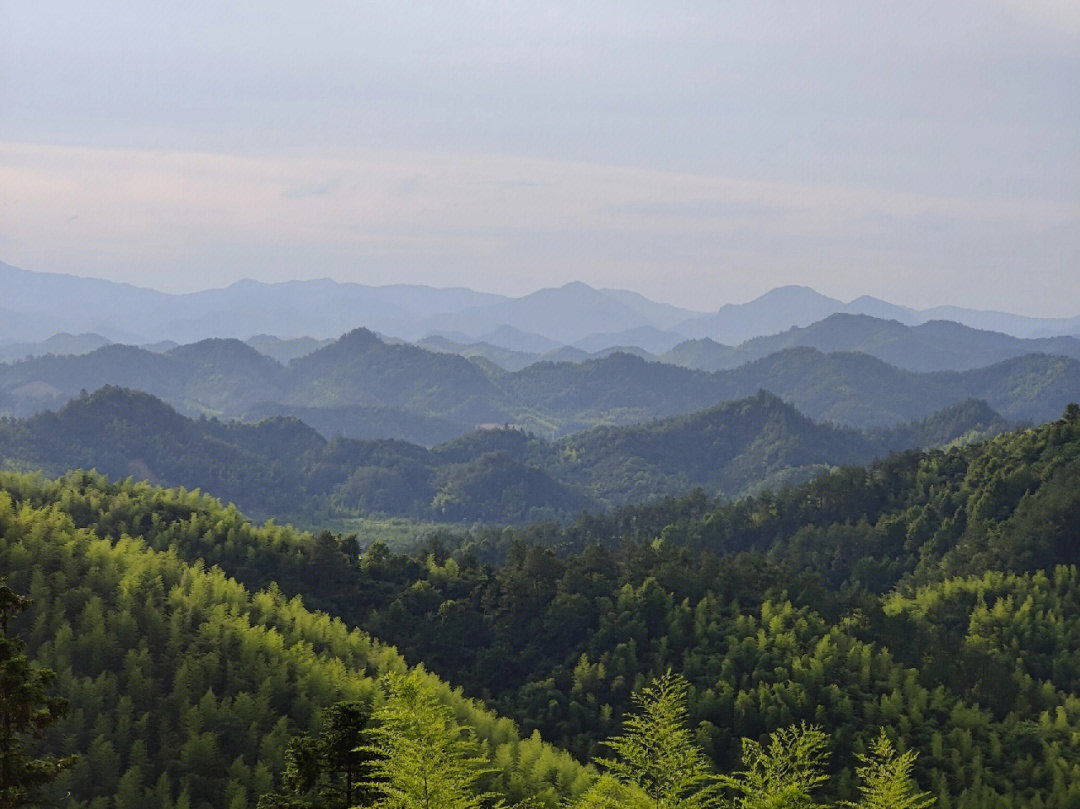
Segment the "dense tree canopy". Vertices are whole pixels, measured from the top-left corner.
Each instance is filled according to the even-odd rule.
[[[154,552],[124,526],[115,540],[75,525],[94,513],[89,504],[109,491],[7,477],[0,493],[0,565],[14,590],[28,593],[33,601],[20,621],[29,654],[56,672],[55,691],[71,704],[67,716],[46,729],[44,743],[57,754],[80,753],[78,762],[45,788],[45,805],[73,809],[138,809],[142,807],[236,809],[255,806],[258,796],[276,789],[290,738],[297,729],[317,735],[326,731],[324,708],[342,700],[378,706],[383,698],[371,677],[386,672],[405,672],[405,664],[393,650],[323,614],[308,612],[299,599],[287,599],[276,586],[253,593],[217,569],[183,562],[174,551]],[[484,743],[493,762],[488,784],[514,799],[533,794],[549,805],[584,788],[589,774],[577,763],[534,738],[521,738],[511,722],[500,719],[429,674],[416,673],[427,689]],[[115,488],[110,492],[135,509],[150,508],[143,534],[155,537],[155,524],[201,511],[227,533],[228,513],[198,495],[158,490],[155,505]],[[282,542],[300,542],[290,531],[247,528],[269,549],[276,534]],[[211,542],[226,537],[210,531]]]
[[[781,750],[798,750],[793,733],[809,745],[814,727],[829,735],[828,760],[806,754],[823,781],[813,800],[866,802],[868,784],[916,807],[931,797],[942,807],[1070,807],[1080,801],[1080,619],[1080,407],[1055,422],[971,446],[896,456],[867,469],[846,468],[798,486],[725,505],[700,494],[559,524],[436,537],[414,553],[398,554],[377,543],[303,534],[272,524],[258,527],[204,495],[75,472],[58,481],[8,474],[0,476],[0,562],[12,585],[35,601],[20,621],[31,654],[57,673],[56,690],[71,702],[71,714],[46,734],[59,754],[78,749],[84,758],[56,781],[78,808],[110,795],[119,806],[254,806],[255,796],[276,790],[289,740],[299,729],[318,737],[324,708],[341,699],[383,706],[388,698],[369,675],[406,671],[401,658],[350,625],[370,632],[517,723],[488,714],[427,674],[425,681],[462,726],[470,727],[492,770],[476,786],[518,800],[534,794],[549,802],[590,792],[597,805],[615,800],[624,784],[613,770],[606,781],[529,735],[537,730],[584,761],[614,754],[602,744],[623,732],[618,718],[635,709],[634,695],[670,669],[686,678],[686,725],[712,773],[762,773]],[[901,773],[891,780],[876,777],[884,761]],[[344,620],[311,613],[293,595]]]
[[[16,593],[0,578],[0,808],[7,809],[38,804],[36,798],[40,787],[52,780],[75,761],[70,758],[61,758],[34,750],[34,743],[48,727],[61,718],[67,710],[66,701],[50,693],[56,673],[36,665],[25,654],[23,641],[13,633],[12,620],[31,605],[28,599]]]

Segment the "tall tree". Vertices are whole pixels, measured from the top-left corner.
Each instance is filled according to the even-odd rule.
[[[715,780],[704,755],[694,742],[688,727],[687,698],[687,681],[669,670],[632,697],[638,711],[625,717],[622,734],[605,743],[617,754],[617,758],[600,758],[597,762],[623,784],[637,787],[648,796],[650,805],[658,809],[696,809],[707,802]]]
[[[30,606],[30,600],[16,593],[0,579],[0,809],[12,809],[36,804],[34,797],[37,788],[51,780],[61,771],[73,763],[73,759],[34,754],[32,742],[48,727],[64,715],[67,707],[65,700],[49,695],[49,689],[55,677],[55,672],[36,665],[26,657],[22,640],[11,634],[11,620]]]
[[[491,796],[478,792],[477,785],[482,776],[490,770],[487,759],[482,757],[473,731],[455,721],[449,708],[436,698],[416,672],[405,675],[390,673],[382,681],[386,700],[374,713],[373,744],[366,746],[365,751],[376,755],[370,767],[375,777],[364,785],[382,794],[375,805],[387,809],[475,809],[485,804]]]
[[[857,803],[844,801],[841,806],[853,809],[929,809],[936,801],[925,792],[920,792],[911,775],[917,753],[911,750],[898,754],[883,728],[868,753],[858,755],[861,766],[856,768],[856,773],[862,782],[860,786],[861,798]]]
[[[649,809],[652,805],[650,797],[634,784],[624,783],[609,773],[604,773],[572,804],[573,809]]]
[[[829,739],[819,728],[803,724],[776,731],[771,734],[769,744],[764,746],[752,739],[743,739],[742,763],[745,769],[733,776],[719,776],[720,784],[735,793],[735,806],[739,809],[802,809],[813,805],[812,792],[829,780],[824,770],[828,759],[827,744]]]
[[[301,733],[291,739],[285,751],[285,765],[282,781],[286,791],[263,794],[259,800],[258,809],[347,809],[359,803],[369,803],[374,796],[371,790],[359,786],[361,776],[370,765],[371,754],[364,751],[363,743],[371,709],[364,702],[336,702],[322,712],[322,731],[317,735]]]

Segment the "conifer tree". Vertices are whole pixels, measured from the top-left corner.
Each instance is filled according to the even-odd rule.
[[[648,796],[649,804],[657,809],[695,809],[706,804],[715,780],[704,755],[694,742],[687,724],[687,681],[680,675],[675,675],[670,670],[631,697],[639,712],[625,717],[622,734],[605,743],[619,756],[613,759],[601,758],[596,761],[623,784],[637,787]]]
[[[370,767],[374,777],[364,785],[381,794],[375,805],[387,809],[475,809],[486,804],[492,796],[480,793],[476,787],[482,776],[491,771],[485,758],[481,756],[473,731],[455,721],[450,710],[427,688],[418,674],[414,672],[407,675],[389,673],[381,680],[386,700],[374,713],[373,743],[364,748],[365,752],[376,754]]]
[[[735,806],[739,809],[802,809],[813,805],[812,792],[829,780],[824,771],[828,758],[826,747],[829,739],[818,727],[804,724],[772,732],[768,746],[764,746],[752,739],[743,739],[742,763],[746,769],[732,776],[719,776],[719,783],[735,793]]]
[[[910,750],[899,755],[883,728],[868,753],[857,756],[862,765],[856,768],[856,774],[862,782],[860,786],[861,798],[857,803],[843,801],[842,806],[852,809],[927,809],[935,803],[935,799],[924,792],[919,792],[911,774],[918,753]]]
[[[285,764],[282,780],[286,793],[275,792],[261,795],[257,809],[347,809],[359,803],[367,803],[373,797],[370,791],[360,787],[360,776],[367,771],[371,755],[360,749],[370,713],[369,707],[362,702],[339,702],[324,709],[322,716],[323,729],[316,737],[302,732],[291,739],[285,751]]]
[[[349,807],[361,802],[359,798],[369,796],[358,794],[362,791],[357,788],[358,777],[369,764],[367,754],[360,750],[371,707],[360,702],[339,702],[324,710],[324,728],[320,736],[321,753],[327,770],[335,782],[337,791],[344,799],[344,805]]]
[[[37,788],[51,780],[61,771],[73,763],[74,759],[48,755],[34,756],[28,743],[65,714],[67,705],[64,700],[49,695],[49,689],[55,677],[54,671],[36,666],[25,654],[23,642],[10,634],[10,621],[30,605],[30,600],[16,593],[0,579],[0,809],[37,805],[34,796]]]

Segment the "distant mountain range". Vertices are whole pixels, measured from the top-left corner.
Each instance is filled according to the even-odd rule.
[[[588,353],[625,345],[661,354],[685,339],[710,339],[726,346],[812,324],[837,313],[870,315],[911,326],[942,319],[1022,338],[1080,335],[1080,317],[1051,319],[949,307],[915,310],[865,296],[846,303],[800,286],[781,287],[745,304],[728,304],[709,314],[654,302],[629,290],[595,289],[579,282],[514,298],[465,289],[399,285],[377,287],[322,279],[270,284],[247,280],[225,288],[186,294],[172,294],[90,278],[31,272],[0,263],[0,343],[35,343],[60,333],[100,335],[111,341],[138,345],[167,340],[184,344],[212,337],[332,338],[360,326],[392,338],[415,341],[435,334],[459,343],[484,342],[511,350],[544,353],[560,346],[575,346]]]
[[[919,419],[972,398],[982,399],[1009,420],[1039,422],[1055,417],[1071,401],[1080,400],[1080,360],[1032,353],[973,370],[917,373],[898,368],[869,355],[852,352],[825,353],[809,347],[787,348],[732,369],[709,372],[647,360],[624,352],[582,362],[538,362],[511,373],[488,362],[386,341],[366,330],[356,330],[284,365],[236,339],[212,339],[161,351],[111,344],[83,355],[42,357],[0,366],[0,414],[24,416],[59,406],[83,392],[110,385],[145,391],[165,400],[185,414],[256,420],[276,415],[298,416],[328,437],[397,438],[432,446],[468,432],[483,423],[515,423],[548,438],[603,425],[627,425],[694,412],[767,389],[813,419],[864,429],[890,426]]]
[[[444,337],[430,337],[420,341],[419,345],[438,351],[487,360],[507,370],[519,370],[539,361],[580,361],[601,358],[617,351],[632,353],[647,359],[705,371],[729,370],[789,348],[810,347],[825,353],[856,352],[870,355],[903,369],[923,372],[974,369],[1024,355],[1037,353],[1080,359],[1080,339],[1068,336],[1044,338],[1019,338],[997,332],[975,329],[950,321],[933,321],[916,326],[906,326],[899,322],[869,316],[838,313],[805,327],[794,327],[779,334],[754,338],[736,346],[725,345],[708,338],[681,341],[673,345],[663,332],[640,334],[644,339],[624,345],[602,348],[603,340],[585,340],[571,347],[563,347],[539,353],[510,349],[498,343],[495,335],[488,335],[488,342],[458,343]],[[648,344],[672,346],[664,351],[648,350]]]
[[[955,322],[938,320],[909,327],[895,320],[886,320],[865,315],[835,314],[806,327],[794,327],[779,334],[755,338],[735,347],[726,346],[709,339],[683,342],[657,358],[663,361],[703,370],[721,370],[734,368],[789,348],[808,347],[825,353],[840,352],[857,352],[873,356],[896,367],[920,372],[970,370],[1025,355],[1038,353],[1080,359],[1080,339],[1068,336],[1023,339],[996,332],[971,328]]]
[[[0,415],[27,417],[107,385],[145,391],[189,416],[210,416],[252,422],[278,416],[298,418],[325,438],[398,439],[429,447],[457,439],[485,423],[514,424],[551,440],[600,426],[620,427],[689,414],[766,390],[818,421],[864,430],[889,428],[977,398],[1011,421],[1040,422],[1057,416],[1068,402],[1080,400],[1080,339],[1056,331],[1080,331],[1080,320],[1049,320],[956,309],[919,312],[865,296],[845,304],[803,287],[781,287],[754,301],[703,315],[649,300],[635,293],[574,283],[513,299],[464,289],[340,284],[329,280],[267,284],[247,281],[219,290],[177,296],[94,279],[26,272],[0,263],[3,291],[0,336],[16,334],[22,338],[0,345],[0,404]],[[961,321],[999,325],[1012,333],[964,325]],[[331,337],[353,322],[370,324]],[[958,320],[925,320],[944,313]]]
[[[922,310],[897,305],[869,296],[862,296],[846,303],[820,294],[805,286],[787,286],[775,289],[748,303],[724,305],[715,313],[700,316],[679,325],[678,331],[694,339],[709,338],[721,343],[738,344],[755,337],[779,333],[794,327],[804,327],[837,313],[871,316],[878,319],[894,320],[906,325],[917,325],[937,320],[948,320],[977,329],[993,331],[1024,338],[1080,334],[1080,317],[1062,318],[1036,318],[1001,312],[976,310],[953,306],[940,306]]]
[[[763,393],[685,416],[630,427],[593,429],[552,444],[515,429],[486,429],[430,449],[399,441],[329,440],[297,419],[277,417],[251,424],[187,418],[151,395],[109,386],[68,403],[62,409],[21,420],[0,421],[0,464],[58,474],[72,468],[95,468],[107,474],[200,489],[238,505],[253,516],[310,519],[364,514],[401,515],[437,520],[514,522],[542,518],[566,518],[581,510],[638,502],[699,487],[726,496],[805,478],[831,465],[864,463],[894,450],[938,445],[960,438],[972,439],[1006,430],[1009,425],[984,403],[971,400],[921,422],[886,431],[864,432],[815,423],[773,395]]]
[[[503,370],[518,371],[538,361],[577,362],[605,357],[617,352],[630,353],[643,358],[705,371],[729,370],[789,348],[810,347],[825,353],[854,352],[868,354],[902,369],[920,371],[970,370],[1025,355],[1038,353],[1080,359],[1080,339],[1074,337],[1018,338],[996,332],[974,329],[949,321],[934,321],[914,327],[865,315],[834,314],[806,327],[794,327],[782,333],[751,339],[738,346],[727,346],[710,339],[684,340],[673,334],[646,327],[626,333],[627,344],[603,347],[611,335],[597,334],[569,347],[504,325],[477,342],[458,342],[447,336],[433,335],[416,342],[421,348],[486,361]],[[30,357],[82,355],[112,343],[99,334],[72,335],[64,333],[36,343],[15,343],[0,347],[0,362],[11,362]],[[306,337],[286,339],[264,334],[245,339],[245,344],[284,365],[330,345],[335,340]],[[164,341],[141,347],[162,354],[179,346],[172,341]]]

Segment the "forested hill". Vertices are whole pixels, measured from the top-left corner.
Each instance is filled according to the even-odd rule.
[[[160,748],[142,729],[142,715],[119,694],[161,696],[146,684],[171,664],[152,650],[173,624],[196,636],[193,663],[175,669],[173,701],[191,700],[185,724],[166,739],[180,754],[167,771],[174,791],[185,777],[189,790],[255,783],[254,740],[279,733],[236,721],[290,705],[288,682],[324,651],[349,655],[349,643],[323,618],[310,629],[297,606],[273,595],[249,597],[219,576],[190,570],[180,560],[207,559],[255,589],[277,580],[286,597],[296,594],[385,640],[522,724],[586,757],[613,734],[635,688],[670,667],[690,679],[690,717],[697,738],[721,773],[736,768],[740,736],[756,738],[800,720],[820,723],[833,737],[830,798],[854,797],[853,758],[882,727],[918,754],[915,778],[945,806],[958,809],[1074,806],[1080,799],[1080,534],[1080,408],[1072,405],[1059,421],[964,447],[895,456],[869,469],[848,468],[799,486],[726,505],[695,496],[556,526],[492,530],[479,535],[436,537],[417,555],[395,555],[377,542],[361,555],[354,539],[300,536],[276,527],[256,529],[206,499],[76,472],[55,484],[7,475],[1,478],[13,505],[0,509],[4,570],[15,572],[17,586],[49,605],[26,622],[41,660],[77,674],[61,676],[81,723],[77,743],[91,750],[96,771],[119,774],[148,789]],[[248,625],[293,662],[279,670],[259,656],[256,640],[232,639]],[[247,698],[227,689],[268,679],[272,685]],[[153,556],[122,537],[137,534],[169,554]],[[217,733],[244,759],[230,762],[208,737]],[[153,617],[154,605],[167,601],[180,614],[169,623]],[[190,773],[203,766],[221,780],[199,786]],[[307,685],[332,694],[344,673]],[[118,557],[156,561],[116,568]],[[110,541],[93,545],[86,530]]]
[[[113,344],[81,356],[41,357],[0,366],[0,412],[19,417],[59,407],[82,391],[112,385],[144,391],[163,399],[187,415],[210,415],[251,421],[275,415],[298,416],[328,437],[336,434],[356,438],[396,438],[431,446],[467,433],[482,423],[515,422],[544,437],[563,436],[594,426],[620,426],[691,413],[768,389],[813,419],[863,429],[886,427],[925,418],[937,411],[977,397],[1009,420],[1039,422],[1055,417],[1069,401],[1080,399],[1080,360],[1031,354],[965,372],[919,373],[898,369],[864,353],[823,353],[811,348],[790,348],[730,370],[711,373],[654,362],[624,352],[585,362],[539,362],[511,374],[483,361],[386,342],[362,328],[284,366],[239,340],[208,340],[159,353]]]
[[[109,475],[201,489],[237,505],[253,516],[316,522],[326,518],[366,514],[401,515],[445,521],[519,522],[533,518],[568,518],[587,508],[597,509],[683,493],[695,487],[727,496],[802,479],[834,465],[864,463],[895,450],[938,445],[1002,431],[1007,424],[984,403],[971,402],[948,409],[923,422],[871,433],[816,424],[774,396],[763,393],[693,414],[639,426],[593,429],[552,444],[508,428],[480,431],[430,450],[398,441],[328,440],[295,418],[273,418],[253,424],[186,418],[152,395],[105,387],[60,409],[21,420],[0,420],[0,463],[59,475],[72,468],[97,469]]]
[[[1080,407],[1051,424],[947,451],[902,454],[866,470],[850,468],[779,493],[721,506],[697,497],[580,520],[569,527],[539,526],[466,539],[455,560],[445,557],[455,540],[446,536],[412,561],[375,547],[364,556],[336,608],[437,671],[452,671],[467,690],[581,755],[597,752],[597,742],[613,732],[635,686],[671,665],[692,682],[691,713],[699,736],[722,772],[737,765],[738,739],[801,720],[821,723],[834,731],[836,760],[845,761],[883,723],[919,752],[917,775],[948,808],[1069,807],[1080,799],[1080,493]],[[851,790],[850,773],[839,772],[838,792]],[[491,569],[474,561],[484,555],[503,560]]]
[[[54,691],[70,702],[69,716],[50,729],[45,743],[54,751],[78,753],[80,760],[49,787],[41,805],[63,809],[188,809],[254,809],[259,796],[278,786],[290,736],[319,727],[321,709],[343,699],[377,704],[381,697],[372,678],[407,669],[397,653],[333,618],[306,610],[299,599],[287,600],[276,586],[257,592],[191,559],[225,549],[234,554],[282,554],[299,558],[313,550],[311,539],[274,526],[257,528],[210,499],[194,493],[105,484],[101,479],[74,474],[56,483],[0,473],[0,570],[10,586],[34,599],[31,609],[12,629],[23,633],[32,656],[58,674]],[[534,738],[522,739],[511,722],[499,718],[433,676],[421,673],[421,679],[463,723],[474,729],[494,767],[485,785],[514,800],[528,796],[549,807],[582,791],[591,776],[577,761]]]

